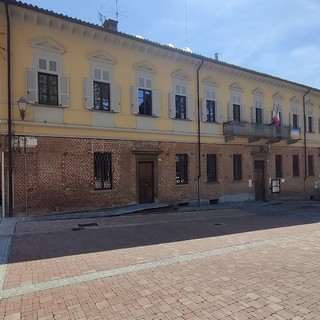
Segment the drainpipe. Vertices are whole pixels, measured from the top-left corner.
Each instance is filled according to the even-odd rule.
[[[13,201],[12,197],[13,193],[12,182],[13,182],[12,175],[12,117],[11,106],[12,102],[11,93],[12,88],[11,85],[11,28],[9,12],[9,5],[8,0],[6,0],[4,4],[5,5],[7,34],[7,77],[8,99],[8,216],[11,217],[13,216]]]
[[[310,89],[308,89],[308,90],[303,96],[303,104],[304,122],[304,198],[306,198],[306,188],[307,170],[307,138],[306,140],[307,132],[306,127],[307,123],[306,112],[305,99],[306,95],[310,92]]]
[[[199,90],[200,86],[199,76],[199,72],[204,62],[202,59],[200,65],[197,69],[197,109],[198,117],[197,121],[198,131],[198,169],[197,188],[197,192],[198,206],[200,206],[200,187],[201,169],[201,130],[200,123],[201,125],[200,118],[200,94]]]

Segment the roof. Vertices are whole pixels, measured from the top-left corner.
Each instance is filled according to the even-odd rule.
[[[7,2],[10,4],[32,10],[33,11],[48,15],[65,20],[82,25],[117,35],[133,40],[161,48],[168,51],[174,52],[190,57],[204,61],[235,69],[253,74],[258,76],[270,78],[276,80],[285,82],[289,84],[297,86],[320,93],[320,89],[308,86],[303,84],[288,80],[250,69],[242,67],[215,59],[202,55],[196,53],[190,52],[164,44],[163,44],[143,38],[138,37],[123,32],[107,29],[102,26],[84,21],[82,20],[58,13],[29,4],[25,3],[21,1],[13,0],[0,0],[0,2]]]

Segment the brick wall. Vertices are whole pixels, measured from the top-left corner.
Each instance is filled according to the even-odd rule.
[[[89,139],[37,137],[38,145],[33,148],[14,150],[13,155],[14,190],[14,208],[15,214],[38,214],[52,212],[74,211],[127,205],[137,203],[136,176],[136,156],[133,150],[158,150],[157,162],[158,174],[158,193],[156,201],[165,202],[181,202],[197,199],[198,171],[198,147],[196,143],[179,143],[132,141],[124,141]],[[248,194],[254,196],[254,187],[249,188],[248,180],[253,180],[254,172],[254,159],[258,157],[265,159],[266,167],[266,189],[268,185],[268,180],[275,176],[275,154],[283,154],[283,172],[285,181],[282,185],[282,192],[278,195],[271,195],[268,188],[266,192],[266,198],[274,198],[302,196],[304,192],[304,157],[302,148],[290,147],[283,148],[274,146],[266,153],[260,153],[260,147],[255,145],[205,144],[201,146],[201,163],[200,194],[201,198],[216,199],[224,195]],[[94,152],[112,152],[113,190],[94,191],[94,180],[93,157]],[[175,155],[180,153],[188,154],[188,177],[190,182],[186,185],[176,185],[176,168]],[[213,183],[207,183],[206,168],[206,154],[216,154],[218,166],[218,181]],[[315,176],[306,179],[306,192],[313,193],[314,182],[319,174],[319,158],[317,149],[308,149],[308,154],[314,154]],[[233,181],[233,154],[242,154],[243,181]],[[292,178],[292,154],[299,154],[300,160],[300,176]]]

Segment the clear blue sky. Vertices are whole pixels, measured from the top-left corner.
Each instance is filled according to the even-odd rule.
[[[214,53],[218,52],[220,60],[233,64],[314,87],[320,88],[320,0],[118,0],[119,24],[119,31],[134,35],[138,35],[150,40],[166,44],[170,43],[179,48],[189,47],[193,52],[210,57],[214,57]],[[100,24],[98,12],[109,18],[116,19],[116,0],[30,0],[25,2],[34,5],[89,22]]]

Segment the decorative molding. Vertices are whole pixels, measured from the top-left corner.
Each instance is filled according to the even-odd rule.
[[[186,81],[190,81],[190,77],[186,72],[181,69],[179,69],[175,71],[171,74],[172,78],[174,78]]]
[[[275,100],[282,101],[284,99],[282,95],[278,92],[277,93],[273,95],[273,99]]]
[[[134,68],[136,71],[140,71],[145,72],[156,74],[157,73],[157,69],[151,64],[145,61],[142,61],[134,64]]]
[[[290,99],[290,100],[292,104],[299,104],[300,103],[300,99],[299,101],[296,96],[295,96]]]
[[[264,91],[260,88],[256,88],[252,93],[253,95],[263,97],[265,96]]]
[[[310,108],[313,108],[314,106],[313,102],[311,100],[310,98],[310,100],[306,101],[306,106]]]
[[[244,90],[242,86],[238,83],[236,82],[229,86],[229,89],[234,92],[242,92],[240,93],[244,92]]]
[[[117,63],[116,59],[115,59],[109,54],[105,51],[101,49],[96,51],[95,51],[88,54],[88,59],[98,61],[104,63],[106,63],[114,65]]]
[[[64,54],[66,51],[66,49],[64,47],[54,40],[52,38],[45,36],[46,37],[42,37],[34,39],[30,41],[29,40],[29,45],[34,48],[40,49],[44,50],[49,51],[60,54]]]
[[[220,86],[220,82],[217,81],[214,77],[210,76],[208,77],[203,80],[203,84],[211,86],[218,87]]]

